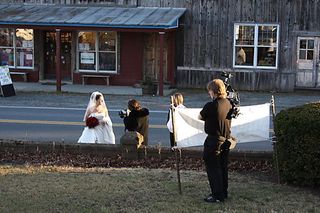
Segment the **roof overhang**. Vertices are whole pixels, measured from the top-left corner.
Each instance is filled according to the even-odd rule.
[[[0,27],[2,26],[9,27],[7,26],[34,28],[40,28],[44,27],[55,28],[59,27],[64,28],[108,28],[130,30],[135,30],[139,29],[144,30],[171,30],[179,27],[179,18],[183,15],[186,10],[185,8],[173,8],[151,7],[113,7],[97,6],[53,5],[47,4],[43,5],[31,4],[0,4]]]

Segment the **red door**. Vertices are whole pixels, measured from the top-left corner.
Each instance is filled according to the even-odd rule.
[[[44,79],[56,79],[56,43],[55,39],[56,33],[54,32],[46,32],[45,35],[44,50],[45,54],[45,58],[44,62],[45,66],[44,73]],[[62,80],[71,80],[71,32],[61,32],[61,64]]]

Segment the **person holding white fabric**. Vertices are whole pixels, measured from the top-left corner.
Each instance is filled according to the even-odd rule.
[[[207,136],[204,143],[203,158],[205,164],[211,192],[211,194],[203,200],[210,203],[223,202],[228,196],[228,163],[229,147],[227,147],[225,142],[227,138],[230,138],[231,130],[231,120],[232,106],[227,98],[227,92],[223,81],[219,79],[215,79],[207,84],[207,89],[212,101],[206,103],[200,113],[199,118],[204,121],[204,129]]]
[[[108,110],[105,103],[103,95],[99,92],[96,91],[91,94],[89,102],[83,119],[86,123],[86,126],[83,131],[77,143],[96,143],[115,144],[115,137],[112,126],[112,122],[108,113]]]
[[[184,99],[182,94],[180,93],[176,93],[172,96],[173,102],[173,107],[171,104],[171,106],[168,113],[167,122],[167,126],[170,133],[170,143],[171,147],[177,146],[176,145],[173,132],[172,119],[172,108],[187,108],[183,105],[184,103]]]

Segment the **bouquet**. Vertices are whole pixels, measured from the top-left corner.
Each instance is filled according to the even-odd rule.
[[[99,125],[99,120],[95,117],[88,117],[86,120],[86,126],[89,128],[94,128]]]

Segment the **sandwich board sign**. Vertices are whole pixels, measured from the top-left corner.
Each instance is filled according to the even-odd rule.
[[[5,97],[13,96],[15,95],[15,91],[13,86],[10,74],[8,66],[0,66],[0,83],[2,94]]]

